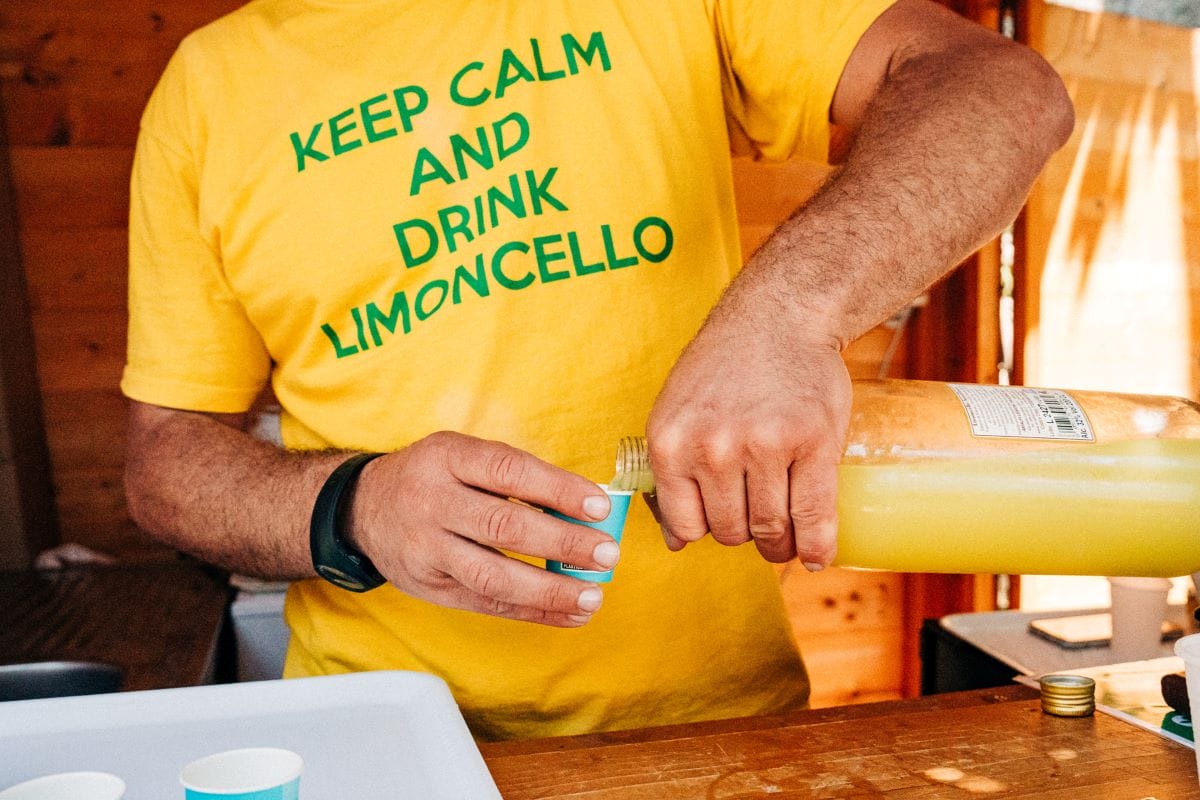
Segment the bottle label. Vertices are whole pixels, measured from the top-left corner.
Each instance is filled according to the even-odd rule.
[[[1068,393],[1057,390],[1023,387],[984,386],[968,384],[950,384],[965,410],[973,435],[983,437],[1095,441],[1092,427],[1082,408]]]

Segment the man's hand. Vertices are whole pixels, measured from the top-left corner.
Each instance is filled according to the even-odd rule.
[[[351,517],[352,538],[391,583],[406,593],[439,605],[563,627],[584,625],[601,603],[602,591],[594,585],[553,573],[504,555],[501,550],[604,570],[615,566],[620,550],[610,536],[585,526],[572,524],[506,498],[513,497],[579,518],[603,519],[609,511],[609,500],[593,483],[504,444],[451,433],[438,433],[368,464],[356,488]]]
[[[620,550],[608,535],[582,525],[571,524],[507,498],[515,498],[582,519],[603,519],[609,511],[609,499],[596,484],[506,445],[450,433],[438,433],[368,463],[355,488],[348,521],[348,537],[369,556],[383,575],[404,592],[440,605],[565,627],[581,626],[600,605],[603,593],[597,586],[508,557],[499,550],[563,561],[602,571],[615,565]],[[131,402],[125,482],[132,517],[145,530],[178,549],[237,573],[289,579],[314,577],[307,536],[312,507],[322,483],[348,454],[334,451],[289,452],[249,435],[247,415],[190,412]]]
[[[792,341],[780,334],[776,315],[724,313],[712,318],[680,358],[655,404],[647,428],[651,462],[655,474],[658,515],[668,547],[676,550],[710,532],[721,544],[736,545],[752,540],[765,559],[781,563],[797,557],[812,571],[830,563],[836,551],[837,466],[842,453],[850,409],[850,382],[835,340]]]
[[[719,542],[735,546],[752,538],[765,557],[779,562],[797,554],[811,570],[828,564],[836,551],[836,474],[849,416],[850,386],[839,350],[904,305],[1002,229],[1017,214],[1030,185],[1049,156],[1069,136],[1074,116],[1061,80],[1037,54],[925,0],[897,0],[863,35],[844,69],[830,108],[830,121],[850,132],[852,144],[844,162],[819,191],[764,243],[732,283],[669,376],[646,427],[660,516],[669,547],[676,549],[710,531]]]

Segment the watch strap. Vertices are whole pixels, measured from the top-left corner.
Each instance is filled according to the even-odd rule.
[[[351,457],[336,467],[323,484],[314,504],[310,526],[310,548],[313,566],[320,577],[341,588],[355,592],[366,592],[381,585],[387,581],[378,571],[368,557],[349,542],[344,535],[344,523],[354,486],[364,467],[383,453],[361,453]]]

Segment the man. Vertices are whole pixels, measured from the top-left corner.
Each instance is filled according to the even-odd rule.
[[[171,63],[145,113],[132,187],[130,357],[122,385],[131,402],[127,489],[138,523],[178,548],[236,571],[290,579],[288,675],[391,668],[428,670],[445,678],[478,737],[524,737],[778,711],[804,704],[808,687],[768,562],[798,558],[812,571],[827,565],[836,551],[835,480],[851,395],[840,349],[923,289],[1011,220],[1044,161],[1070,132],[1072,113],[1059,80],[1036,55],[922,0],[677,0],[660,3],[398,3],[357,0],[259,0],[189,37]],[[818,194],[777,231],[739,272],[728,133],[766,157],[827,156],[831,122],[853,137],[846,160]],[[602,570],[616,563],[619,549],[598,532],[553,518],[532,505],[599,520],[616,440],[646,426],[666,549],[641,503],[629,516],[615,580],[604,589],[541,569],[545,558]],[[246,434],[247,412],[267,380],[282,406],[283,451]]]

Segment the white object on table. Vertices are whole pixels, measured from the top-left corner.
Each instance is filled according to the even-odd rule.
[[[1161,626],[1167,611],[1167,598],[1171,585],[1170,579],[1148,577],[1109,577],[1111,600],[1111,651],[1116,661],[1123,662],[1143,660],[1153,658],[1159,653],[1161,642]]]
[[[304,800],[343,800],[351,798],[415,797],[424,800],[500,800],[500,795],[445,682],[425,673],[391,671],[0,703],[0,787],[42,775],[71,770],[98,770],[116,774],[127,783],[126,800],[161,800],[182,795],[178,780],[181,768],[196,759],[220,751],[248,747],[278,747],[294,751],[305,760]]]
[[[1184,662],[1191,720],[1200,719],[1200,634],[1193,634],[1182,638],[1175,643],[1175,652]],[[1200,746],[1195,748],[1196,753],[1198,777],[1200,777]]]
[[[122,800],[126,786],[124,782],[115,775],[99,772],[67,772],[38,777],[0,791],[0,800]]]

